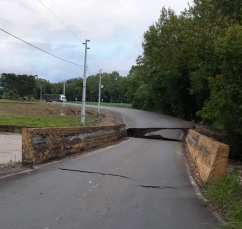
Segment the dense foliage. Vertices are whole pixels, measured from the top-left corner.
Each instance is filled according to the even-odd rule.
[[[42,94],[63,94],[63,90],[64,82],[55,83],[51,83],[44,79],[40,79],[36,76],[28,75],[18,75],[12,74],[2,73],[0,79],[0,97],[8,99],[25,99],[27,98],[32,100],[36,99],[40,99],[40,91],[42,88]],[[127,98],[126,94],[127,90],[127,78],[120,76],[118,72],[115,71],[111,73],[102,73],[102,84],[104,87],[102,90],[101,97],[104,102],[108,102],[123,103],[127,102]],[[65,94],[68,101],[81,101],[82,99],[83,80],[80,78],[75,78],[66,80],[65,89]],[[99,80],[99,74],[95,74],[97,75],[92,75],[87,78],[86,101],[91,102],[98,102]]]
[[[1,76],[0,81],[0,85],[2,88],[2,94],[5,90],[7,92],[9,97],[12,99],[18,96],[22,97],[25,96],[31,95],[33,94],[36,87],[36,76],[21,75],[9,74],[3,73]]]
[[[233,156],[237,158],[241,157],[242,153],[242,0],[236,0],[230,1],[224,0],[194,0],[194,4],[183,11],[180,15],[176,15],[173,10],[163,8],[160,16],[157,22],[148,29],[144,34],[143,43],[143,54],[137,58],[137,64],[131,68],[128,77],[128,90],[127,95],[134,107],[149,110],[159,111],[189,120],[201,122],[217,127],[222,128],[226,131]]]

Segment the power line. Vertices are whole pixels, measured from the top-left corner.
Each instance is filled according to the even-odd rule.
[[[57,56],[50,53],[40,48],[38,48],[38,47],[31,44],[25,41],[18,37],[17,37],[10,33],[0,28],[0,30],[13,37],[33,47],[39,50],[52,56],[61,60],[77,66],[82,67],[84,66],[82,66],[77,64],[69,61]]]
[[[53,0],[50,1],[62,12],[62,13],[72,24],[80,33],[82,33],[85,38],[87,38],[85,34],[74,24],[71,20],[60,8]]]
[[[94,65],[98,65],[97,68],[99,66],[100,67],[99,63],[96,61],[96,64],[95,61],[94,56],[92,52],[90,52],[90,56],[89,54],[91,61],[92,61]]]
[[[70,29],[69,29],[67,25],[56,16],[57,15],[52,12],[54,11],[52,11],[40,0],[38,1],[42,4],[43,4],[48,11],[63,25],[68,29],[68,31],[72,33],[77,39],[81,41],[79,37]],[[76,29],[86,37],[84,33],[81,31],[80,30],[71,20],[61,9],[53,0],[50,1],[58,8],[58,9],[71,23]],[[99,67],[102,66],[98,63],[97,58],[95,61],[94,55],[90,55],[90,58],[94,65],[98,65]],[[92,53],[93,52],[89,53],[92,54]],[[96,60],[96,64],[95,62]]]
[[[80,33],[82,33],[85,38],[87,38],[85,34],[75,25],[72,21],[61,9],[53,0],[50,1],[59,9],[59,10],[71,23]],[[92,55],[92,50],[90,54],[91,60],[95,66],[95,61],[98,66],[99,64],[99,68],[101,66],[98,62],[96,56],[95,58],[95,54]],[[76,38],[77,36],[77,35],[67,27],[56,15],[55,17],[63,24],[64,24],[64,25],[71,33],[75,35]],[[52,14],[54,12],[52,12],[49,10]],[[39,1],[43,4],[40,0]],[[47,6],[46,8],[48,9]]]
[[[99,65],[100,68],[101,66],[94,52],[91,52],[91,55],[94,61],[96,61],[97,65]]]
[[[91,75],[91,74],[88,68],[87,70],[89,74],[90,77]]]
[[[1,19],[5,21],[5,22],[9,24],[23,33],[39,43],[42,44],[42,45],[50,50],[51,50],[60,56],[62,56],[64,58],[66,57],[64,57],[49,47],[44,44],[28,34],[14,25],[8,21],[1,17],[0,16]]]
[[[61,21],[49,8],[40,0],[39,1],[51,14],[65,26],[68,30],[69,31],[79,40],[81,41],[77,35],[76,37],[76,34],[67,27],[64,22]]]

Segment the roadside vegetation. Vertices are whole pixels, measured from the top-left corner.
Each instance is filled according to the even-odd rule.
[[[148,29],[144,34],[142,46],[143,48],[143,54],[137,58],[136,65],[132,67],[128,75],[128,88],[127,95],[134,108],[155,111],[160,111],[168,115],[179,117],[183,119],[207,125],[213,128],[222,129],[226,134],[225,142],[231,146],[230,157],[237,160],[242,159],[242,61],[242,0],[236,0],[231,1],[225,0],[195,0],[185,10],[178,15],[171,9],[163,8],[157,21],[152,25]]]
[[[0,125],[14,125],[24,127],[58,127],[81,126],[81,111],[80,107],[70,106],[66,105],[64,108],[61,104],[41,102],[23,102],[11,100],[5,100],[1,99],[0,102]],[[97,116],[97,112],[93,110],[86,110],[86,117],[85,121],[87,126],[95,122],[96,116]]]
[[[42,88],[42,94],[63,94],[63,82],[56,83],[52,83],[47,80],[43,79],[39,79],[38,76],[28,75],[17,75],[13,73],[2,73],[0,79],[0,99],[13,99],[17,100],[22,99],[30,101],[40,100],[40,88]],[[126,94],[128,88],[127,83],[127,77],[120,76],[118,72],[114,71],[111,73],[102,73],[102,85],[104,86],[102,89],[101,99],[106,103],[126,103],[128,102]],[[82,78],[73,78],[66,80],[65,93],[68,101],[82,101],[82,96],[83,82]],[[98,102],[99,84],[99,74],[91,75],[87,76],[86,101],[91,102]]]
[[[101,102],[101,104],[100,102],[101,106],[105,106],[118,107],[132,108],[132,105],[128,103],[121,103],[123,104],[119,103],[109,103]],[[98,105],[98,102],[86,102],[87,105]],[[72,101],[68,103],[72,103],[83,104],[80,102],[76,102]]]
[[[17,75],[13,73],[2,73],[0,77],[0,125],[17,125],[29,127],[41,127],[80,126],[81,111],[76,108],[71,112],[68,111],[69,108],[61,109],[61,104],[57,104],[58,110],[53,104],[48,105],[45,103],[37,103],[42,105],[33,108],[29,105],[27,106],[32,108],[30,110],[26,107],[29,102],[36,103],[40,98],[40,88],[42,88],[42,99],[44,94],[63,94],[63,82],[57,83],[52,83],[47,80],[39,79],[37,75]],[[127,98],[126,94],[127,90],[127,77],[120,76],[119,73],[115,71],[111,73],[102,73],[102,85],[104,85],[102,92],[102,106],[116,106],[131,107],[131,104],[127,104]],[[67,79],[65,86],[65,93],[68,103],[81,103],[82,98],[83,80],[80,78]],[[86,98],[87,104],[97,104],[98,98],[99,74],[94,75],[87,76],[87,81]],[[94,114],[89,108],[86,112],[86,125],[91,125],[95,120],[97,113]],[[16,106],[16,110],[6,110],[7,106],[11,106],[10,103],[19,104],[23,104],[20,106]],[[47,110],[43,112],[42,106],[45,106]],[[10,105],[2,105],[7,102]],[[31,114],[34,109],[35,113]]]
[[[226,225],[221,226],[222,228],[231,229],[242,229],[242,187],[240,173],[242,171],[236,170],[229,172],[226,178],[222,183],[214,185],[209,184],[205,185],[205,197],[208,201],[209,207],[213,210],[220,212],[224,219],[228,221]]]

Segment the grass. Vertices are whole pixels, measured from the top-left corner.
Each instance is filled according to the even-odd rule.
[[[205,196],[207,199],[211,208],[220,212],[222,215],[229,223],[225,226],[221,226],[221,227],[233,229],[242,229],[242,185],[240,179],[239,172],[238,170],[234,170],[229,173],[224,181],[218,184],[212,185],[207,184],[205,187]]]
[[[23,115],[23,116],[11,114],[0,114],[0,124],[3,125],[13,125],[25,127],[61,127],[76,126],[80,126],[80,122],[81,118],[80,116],[76,117],[68,116],[41,116],[35,115],[37,116],[29,115]],[[89,120],[90,119],[86,120],[86,125],[89,125]]]
[[[4,99],[0,99],[0,103],[36,103],[34,101],[20,100],[16,100]]]
[[[19,161],[13,162],[11,159],[7,165],[7,167],[14,168],[18,165],[21,165],[21,161]]]
[[[8,163],[4,164],[0,164],[0,167],[5,170],[8,169],[20,168],[22,164],[23,163],[19,160],[17,161],[13,161],[11,159]]]
[[[108,106],[117,107],[121,107],[121,103],[109,103],[101,102],[101,106]],[[132,108],[132,105],[127,103],[123,103],[123,107],[128,108]],[[98,102],[86,102],[87,105],[98,105]],[[76,103],[81,104],[81,102],[70,101],[70,102],[67,103]]]
[[[62,104],[41,102],[31,102],[12,100],[0,100],[0,125],[14,125],[24,127],[62,127],[77,126],[81,126],[81,107],[73,106],[69,106],[63,107]],[[92,124],[95,120],[98,112],[91,110],[86,110],[86,114],[85,125],[88,126]]]

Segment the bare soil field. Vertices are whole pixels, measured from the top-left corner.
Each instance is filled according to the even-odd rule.
[[[13,114],[30,115],[60,115],[62,110],[65,115],[69,115],[74,116],[78,114],[80,115],[81,109],[81,107],[77,106],[70,106],[72,107],[67,106],[63,107],[62,104],[58,103],[37,102],[27,102],[9,101],[10,102],[0,100],[0,112],[3,113]]]
[[[63,105],[59,103],[35,102],[28,102],[12,101],[0,100],[0,125],[18,126],[25,127],[56,127],[81,126],[81,106],[67,106],[63,107]],[[97,112],[95,110],[91,110],[87,109],[86,112],[86,125],[92,125],[96,120],[97,116]]]

